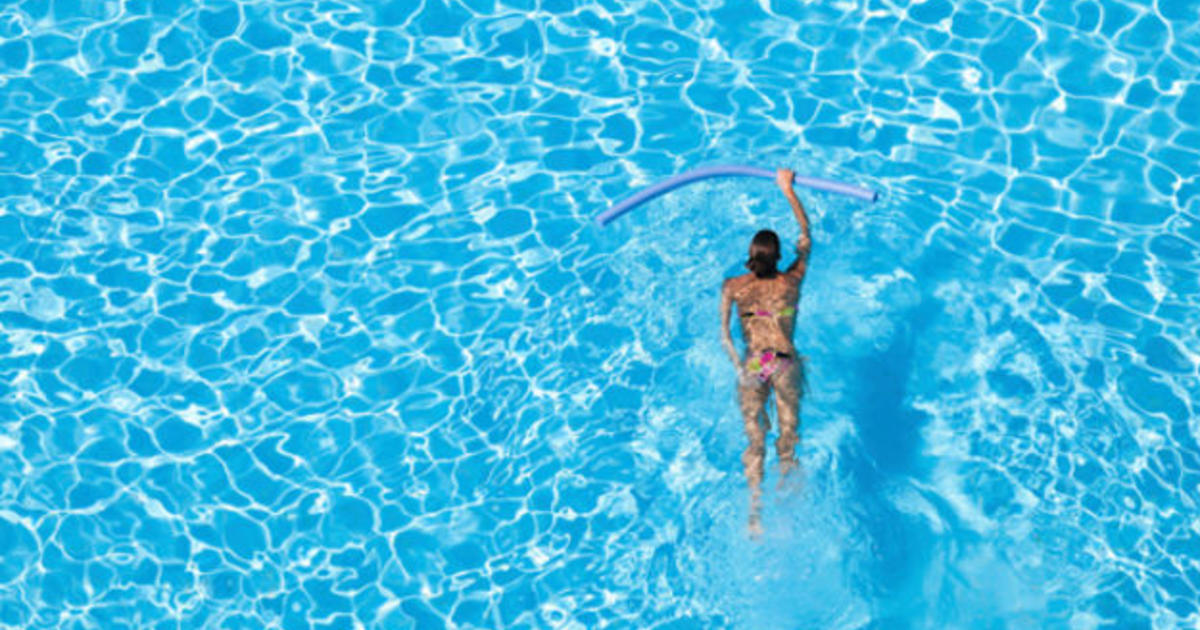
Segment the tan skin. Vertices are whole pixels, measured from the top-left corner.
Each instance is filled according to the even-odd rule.
[[[753,272],[727,279],[722,287],[721,300],[723,346],[739,372],[738,399],[749,444],[741,457],[752,494],[751,531],[760,534],[758,506],[764,464],[766,431],[770,428],[766,421],[765,404],[771,390],[775,391],[780,433],[775,443],[783,475],[795,467],[795,447],[798,442],[799,408],[804,382],[804,361],[796,352],[793,342],[795,314],[766,317],[742,315],[762,310],[777,313],[789,306],[795,309],[806,273],[811,244],[809,222],[804,208],[792,187],[793,171],[780,168],[777,172],[776,182],[788,200],[801,229],[795,261],[772,278],[758,278]],[[773,373],[765,383],[752,374],[748,362],[765,350],[786,353],[793,357],[790,365]],[[730,320],[736,303],[746,346],[745,355],[739,356],[735,348],[730,329]]]

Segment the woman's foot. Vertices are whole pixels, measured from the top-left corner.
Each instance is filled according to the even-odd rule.
[[[789,458],[781,459],[779,463],[779,469],[781,477],[780,483],[793,471],[797,468],[798,464],[797,460],[793,457]]]
[[[760,540],[765,531],[761,522],[761,517],[757,514],[752,514],[749,520],[748,527],[748,532],[751,539],[756,541]]]
[[[781,461],[779,466],[780,474],[776,487],[776,491],[785,491],[792,492],[800,490],[803,486],[804,481],[803,476],[803,471],[799,469],[798,462],[794,459]]]

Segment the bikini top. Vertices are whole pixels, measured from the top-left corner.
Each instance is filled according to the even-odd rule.
[[[776,315],[767,310],[763,309],[742,313],[741,317],[751,317],[756,316],[763,317],[790,316],[795,313],[795,307],[788,306],[781,309]]]

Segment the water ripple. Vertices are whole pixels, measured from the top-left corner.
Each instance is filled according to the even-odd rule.
[[[0,624],[16,627],[148,627],[175,620],[189,627],[775,627],[948,626],[1179,627],[1200,621],[1198,550],[1200,355],[1200,38],[1194,1],[782,3],[536,3],[469,0],[370,3],[289,1],[270,3],[27,3],[0,9],[0,588]],[[601,232],[589,217],[637,187],[695,165],[726,162],[777,165],[877,187],[885,200],[872,208],[801,191],[814,216],[815,252],[797,334],[813,366],[802,431],[803,484],[767,492],[766,538],[747,541],[733,377],[717,344],[717,286],[738,269],[745,240],[763,224],[792,236],[786,211],[765,183],[715,181],[660,200]]]

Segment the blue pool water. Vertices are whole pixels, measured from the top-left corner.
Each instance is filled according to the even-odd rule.
[[[26,628],[709,628],[1174,628],[1200,625],[1200,337],[1200,2],[902,0],[634,2],[448,0],[224,2],[45,0],[0,6],[0,626]],[[718,291],[760,226],[797,235],[784,198],[765,180],[713,180],[671,193],[601,230],[590,218],[641,186],[710,163],[785,167],[881,190],[877,205],[799,190],[813,217],[814,249],[796,340],[810,361],[798,483],[779,488],[768,466],[762,540],[750,540],[733,369],[720,351]]]

